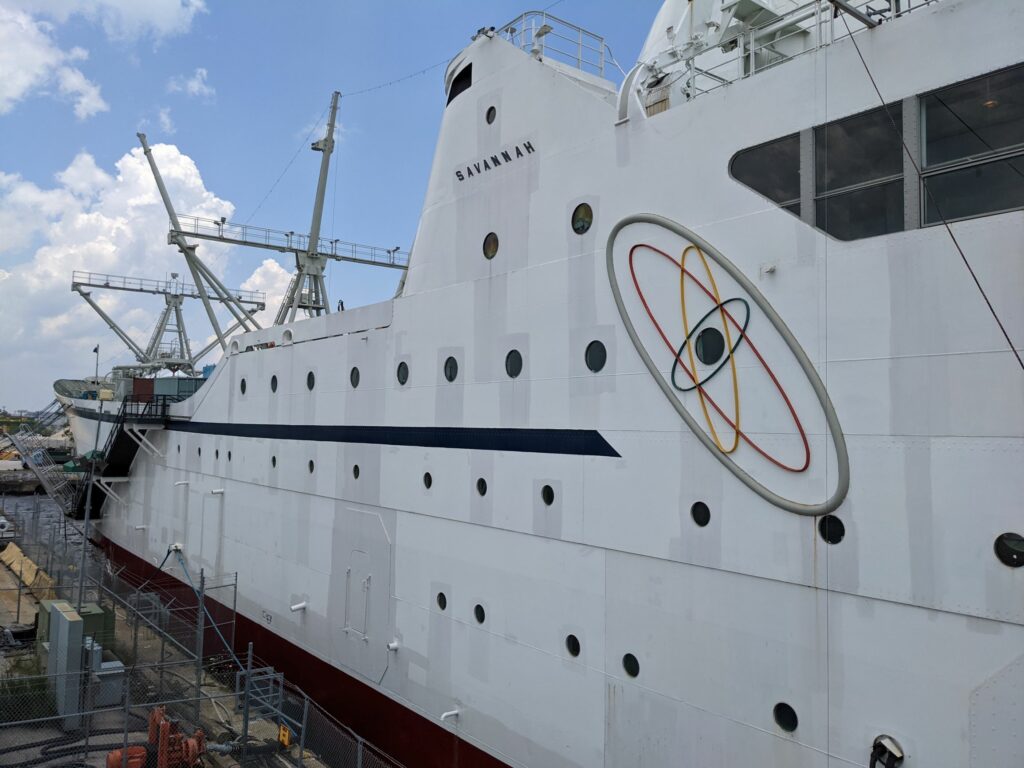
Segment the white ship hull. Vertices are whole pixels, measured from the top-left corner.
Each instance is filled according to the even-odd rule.
[[[74,398],[57,393],[56,397],[63,407],[73,436],[76,455],[83,455],[95,449],[102,450],[106,443],[117,414],[119,403],[92,399]]]
[[[537,62],[501,40],[479,37],[449,69],[473,62],[473,85],[447,109],[404,293],[393,301],[239,336],[200,393],[173,408],[178,419],[147,435],[160,454],[139,452],[119,501],[107,499],[99,529],[116,547],[155,566],[178,541],[193,572],[238,572],[238,609],[247,622],[361,684],[374,708],[383,700],[513,766],[867,766],[874,737],[893,734],[907,751],[906,766],[1012,765],[1024,759],[1015,716],[1024,688],[1024,569],[1007,567],[992,554],[995,537],[1021,528],[1020,499],[1024,497],[1024,378],[942,226],[847,242],[832,239],[729,177],[729,159],[743,148],[879,105],[848,39],[654,116],[618,121],[618,96],[600,84]],[[885,98],[895,101],[1020,62],[1024,15],[1008,3],[945,1],[863,35],[869,62],[884,74]],[[679,301],[679,273],[665,272],[654,248],[678,258],[688,244],[700,244],[708,266],[692,254],[687,269],[713,278],[722,297],[741,296],[750,310],[747,349],[707,390],[724,407],[742,401],[743,441],[718,420],[712,437],[697,393],[671,394],[672,361],[643,311]],[[1024,213],[1015,211],[955,224],[955,232],[1013,337],[1023,339]],[[420,756],[428,765],[477,764],[458,744],[437,739]],[[830,510],[846,527],[841,543],[827,544],[818,531],[821,512]],[[567,223],[580,202],[593,206],[594,226],[580,236]],[[399,752],[403,740],[378,721],[364,734]],[[588,370],[584,350],[598,339],[608,358],[599,372]],[[525,362],[519,377],[506,375],[506,355],[516,348]],[[480,245],[488,231],[499,234],[498,255],[485,260]],[[511,158],[469,177],[468,171],[504,150]],[[799,717],[791,732],[779,723],[781,702]],[[709,524],[695,524],[697,501],[708,506]],[[449,356],[459,364],[454,382],[444,375]],[[637,251],[637,291],[628,265]],[[359,703],[326,700],[351,713]],[[496,104],[494,125],[481,117]]]

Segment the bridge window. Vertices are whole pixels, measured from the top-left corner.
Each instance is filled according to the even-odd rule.
[[[469,88],[472,82],[472,62],[457,73],[453,79],[450,86],[446,105],[451,103],[457,96]]]
[[[787,136],[738,152],[730,162],[730,171],[733,177],[796,215],[800,215],[800,138],[798,133]]]
[[[1018,65],[927,94],[922,97],[923,147],[923,195],[924,223],[929,224],[1010,210],[1024,207],[1024,65]]]
[[[815,215],[817,227],[841,240],[851,240],[902,231],[904,227],[903,184],[902,105],[896,103],[816,127],[814,131],[815,179]]]

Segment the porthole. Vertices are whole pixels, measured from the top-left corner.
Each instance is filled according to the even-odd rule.
[[[201,457],[201,447],[197,447],[197,455]]]
[[[707,504],[702,501],[697,501],[691,505],[691,515],[695,523],[701,527],[707,526],[710,520],[710,510]]]
[[[232,452],[229,450],[227,454],[227,458],[228,462],[231,462],[232,458]]]
[[[581,203],[575,207],[572,214],[571,225],[574,232],[579,235],[586,233],[591,227],[593,220],[593,212],[591,206],[587,203]]]
[[[397,367],[396,376],[399,384],[404,386],[407,382],[409,377],[409,368],[406,362],[402,361]]]
[[[571,657],[579,657],[581,649],[580,640],[573,634],[568,634],[565,640],[566,648]]]
[[[315,375],[313,371],[309,371],[307,374],[306,381],[307,389],[311,391],[315,388]]]
[[[837,544],[841,542],[845,535],[845,527],[841,519],[833,515],[823,515],[818,522],[818,530],[821,537],[829,544]]]
[[[496,118],[496,106],[489,106],[487,110],[485,115],[487,124],[493,124]]]
[[[593,340],[587,346],[585,352],[585,361],[588,368],[593,372],[598,372],[602,370],[606,363],[607,357],[607,353],[604,345],[601,341]]]
[[[487,484],[484,478],[479,478],[476,482],[476,490],[480,496],[485,496],[487,492]]]
[[[358,464],[354,464],[352,468],[352,472],[354,479],[358,479],[360,474],[360,469]]]
[[[794,732],[798,725],[798,718],[796,713],[792,706],[784,702],[779,702],[774,707],[773,714],[776,724],[783,730],[790,733]]]
[[[358,387],[360,382],[360,373],[358,367],[352,367],[350,371],[350,383],[353,389]]]
[[[432,477],[430,472],[425,472],[423,476],[423,483],[426,489],[430,489],[432,485]]]
[[[272,463],[272,467],[276,468],[277,464],[277,460],[276,456],[272,456],[271,463]]]
[[[622,661],[624,670],[629,676],[634,678],[638,676],[639,672],[639,663],[636,657],[631,653],[627,653],[623,657]]]
[[[246,381],[243,377],[240,382],[240,391],[243,396],[246,392],[247,384],[246,385]]]
[[[1024,566],[1024,538],[1019,534],[1012,532],[1008,532],[1002,534],[995,539],[994,546],[994,550],[997,557],[1003,564],[1012,568],[1016,568]]]
[[[272,393],[276,393],[278,386],[278,380],[276,375],[272,375],[270,382],[270,386]]]
[[[544,485],[541,491],[541,497],[545,505],[548,506],[552,505],[555,497],[553,488],[549,485]]]
[[[219,449],[215,449],[215,459],[218,460],[219,460]]]
[[[313,460],[309,460],[308,463],[308,470],[310,474],[313,474],[315,469],[315,465]]]
[[[483,255],[489,260],[494,258],[498,250],[499,242],[496,233],[490,232],[485,236],[482,249],[483,251]]]
[[[505,361],[505,368],[507,375],[511,378],[516,378],[521,374],[523,367],[523,360],[521,354],[518,350],[514,349],[508,352]]]
[[[444,375],[448,382],[454,382],[458,374],[458,364],[456,358],[450,355],[444,362]]]
[[[447,604],[447,598],[443,592],[438,592],[436,597],[436,601],[438,606],[441,611],[445,611]]]
[[[719,362],[725,352],[726,346],[724,337],[721,331],[714,327],[707,327],[697,334],[694,351],[699,360],[706,365],[713,365]]]
[[[474,606],[474,615],[477,622],[481,624],[484,623],[485,617],[485,611],[482,605],[478,604]]]
[[[181,452],[181,447],[179,443],[177,446],[177,453],[180,454]]]

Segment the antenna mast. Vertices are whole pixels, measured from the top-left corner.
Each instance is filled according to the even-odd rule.
[[[323,139],[311,145],[312,150],[322,152],[320,171],[317,185],[307,250],[303,252],[296,252],[296,272],[284,297],[275,319],[275,324],[294,321],[298,309],[302,308],[317,316],[331,312],[324,277],[326,259],[318,250],[319,239],[327,180],[329,172],[330,158],[334,148],[334,135],[337,109],[340,96],[339,91],[333,91],[326,134]]]

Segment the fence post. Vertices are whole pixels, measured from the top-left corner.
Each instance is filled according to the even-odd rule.
[[[205,616],[205,569],[200,568],[197,610],[196,651],[196,711],[195,720],[198,725],[200,718],[200,710],[201,688],[203,668],[203,644],[205,628],[204,624]],[[185,567],[183,560],[181,567]]]
[[[124,727],[122,751],[122,768],[128,768],[128,738],[130,726],[130,688],[131,671],[129,670],[125,676],[124,707]]]
[[[303,700],[304,704],[301,725],[301,730],[299,736],[299,751],[297,764],[298,768],[303,768],[304,750],[306,731],[308,719],[309,703],[309,698],[304,695]]]
[[[356,768],[362,768],[363,762],[363,745],[364,743],[362,738],[356,735],[357,743],[357,757]]]
[[[24,583],[23,577],[25,556],[23,554],[20,564],[18,583],[17,603],[16,612],[16,624],[20,624],[20,615],[23,583]]]
[[[245,689],[243,707],[242,757],[241,761],[243,765],[247,755],[247,751],[249,734],[250,708],[251,681],[253,657],[253,643],[249,641],[247,653],[247,663],[245,681]]]
[[[139,588],[136,588],[134,606],[134,615],[132,616],[133,624],[133,636],[132,665],[138,665],[138,649],[139,623],[141,610],[140,593]]]
[[[87,668],[78,674],[84,675],[85,682],[84,689],[80,691],[81,698],[80,701],[80,716],[82,720],[82,724],[85,731],[83,753],[83,759],[87,758],[89,754],[89,747],[91,728],[91,715],[87,714],[91,708],[90,700],[91,684],[91,675]]]

